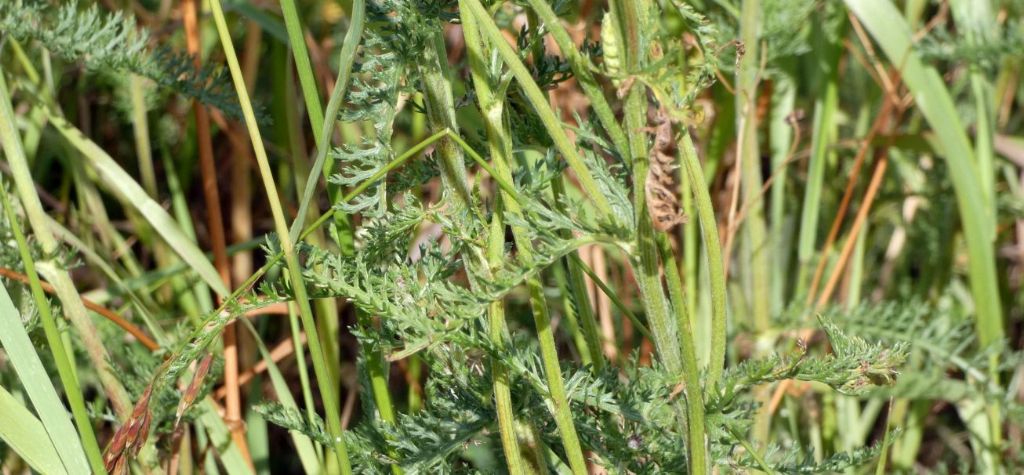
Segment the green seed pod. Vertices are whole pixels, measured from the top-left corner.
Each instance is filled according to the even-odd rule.
[[[613,84],[617,87],[621,85],[622,80],[618,78],[622,76],[621,58],[619,46],[620,42],[617,33],[617,29],[613,27],[614,16],[609,12],[602,18],[601,36],[604,66],[607,75],[612,78]]]

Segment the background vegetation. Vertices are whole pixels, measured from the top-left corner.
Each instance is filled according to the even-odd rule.
[[[1017,473],[1022,470],[1024,269],[1023,3],[1012,0],[515,0],[4,0],[0,5],[0,444],[2,473],[525,473],[896,472]]]

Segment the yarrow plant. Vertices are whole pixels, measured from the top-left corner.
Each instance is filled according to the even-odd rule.
[[[820,1],[546,0],[428,0],[100,2],[13,0],[0,5],[0,200],[0,465],[5,473],[552,473],[719,473],[1014,472],[1020,468],[1020,293],[1023,278],[1019,125],[1019,6],[986,0],[976,3],[873,0]]]

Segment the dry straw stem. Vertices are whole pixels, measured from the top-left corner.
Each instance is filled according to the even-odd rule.
[[[837,238],[847,211],[859,177],[860,171],[870,147],[878,133],[889,123],[891,114],[895,105],[892,101],[890,96],[886,95],[883,99],[883,103],[869,131],[859,147],[837,212],[823,246],[821,255],[825,256],[830,252]],[[815,271],[807,296],[808,307],[814,299],[828,260],[820,259]],[[857,235],[851,232],[850,236]]]

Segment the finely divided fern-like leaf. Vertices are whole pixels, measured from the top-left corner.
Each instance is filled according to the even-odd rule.
[[[323,420],[314,413],[307,414],[313,418],[311,422],[304,414],[293,408],[288,408],[277,402],[266,402],[252,406],[253,410],[269,423],[290,430],[299,432],[328,447],[332,444],[330,435],[326,431]]]
[[[379,171],[389,162],[393,155],[388,144],[378,139],[363,139],[359,144],[345,144],[334,149],[333,154],[339,165],[340,171],[330,176],[330,182],[343,186],[354,186],[362,183]],[[382,182],[378,182],[361,194],[346,202],[339,202],[334,206],[348,214],[354,214],[366,211],[372,216],[382,216],[386,210],[386,185]]]
[[[829,320],[821,318],[820,322],[826,333],[833,352],[824,356],[808,356],[806,347],[802,343],[794,354],[786,355],[774,354],[763,358],[747,360],[727,370],[718,388],[708,395],[709,410],[716,408],[724,413],[737,397],[756,385],[787,379],[821,382],[844,394],[856,395],[878,386],[888,386],[894,383],[900,367],[905,363],[909,351],[906,342],[893,342],[889,347],[879,342],[870,343],[859,337],[848,334]]]
[[[363,122],[371,124],[375,133],[373,138],[363,138],[360,144],[348,144],[335,148],[332,154],[338,171],[330,176],[330,181],[341,186],[354,186],[363,182],[390,162],[395,157],[390,145],[399,91],[399,80],[404,69],[398,54],[393,51],[393,40],[382,36],[378,24],[370,23],[364,31],[363,43],[346,97],[347,102],[339,114],[338,120],[357,123]],[[335,204],[338,208],[349,214],[364,212],[371,216],[382,216],[387,210],[387,184],[383,181],[372,186],[365,192],[348,202]]]
[[[925,381],[930,381],[934,384],[948,384],[958,390],[945,395],[951,397],[963,389],[990,399],[1003,399],[1006,395],[989,378],[987,368],[990,354],[998,353],[1005,368],[1014,368],[1024,357],[1020,352],[1006,351],[1005,344],[999,343],[983,347],[979,343],[971,322],[966,318],[957,315],[956,310],[939,305],[932,305],[915,300],[904,302],[885,302],[878,304],[864,304],[848,310],[836,309],[829,310],[826,314],[831,322],[845,331],[888,343],[899,341],[906,342],[909,349],[926,354],[915,367],[905,369],[914,373],[914,378],[905,386],[897,386],[894,391],[904,388],[911,393],[920,392]],[[949,377],[950,369],[965,376],[966,386],[953,384]]]
[[[102,11],[95,5],[80,10],[77,0],[73,0],[54,7],[42,2],[30,0],[8,0],[0,3],[0,33],[22,42],[35,41],[52,53],[68,61],[81,62],[88,71],[111,71],[128,72],[148,78],[160,85],[219,109],[230,116],[240,119],[241,113],[235,94],[221,68],[208,66],[196,71],[191,57],[164,49],[151,50],[149,46],[149,33],[136,25],[134,18],[118,12],[108,13]]]
[[[816,461],[813,454],[804,453],[794,449],[784,449],[775,445],[770,446],[766,451],[763,458],[773,473],[788,474],[840,473],[846,470],[862,466],[874,460],[884,447],[881,442],[875,445],[863,447],[847,452],[840,452],[832,454],[819,462]],[[759,470],[763,468],[749,453],[745,452],[739,456],[719,461],[724,465],[730,466],[738,471],[745,472],[752,470]],[[739,445],[741,441],[734,439],[734,444]]]

